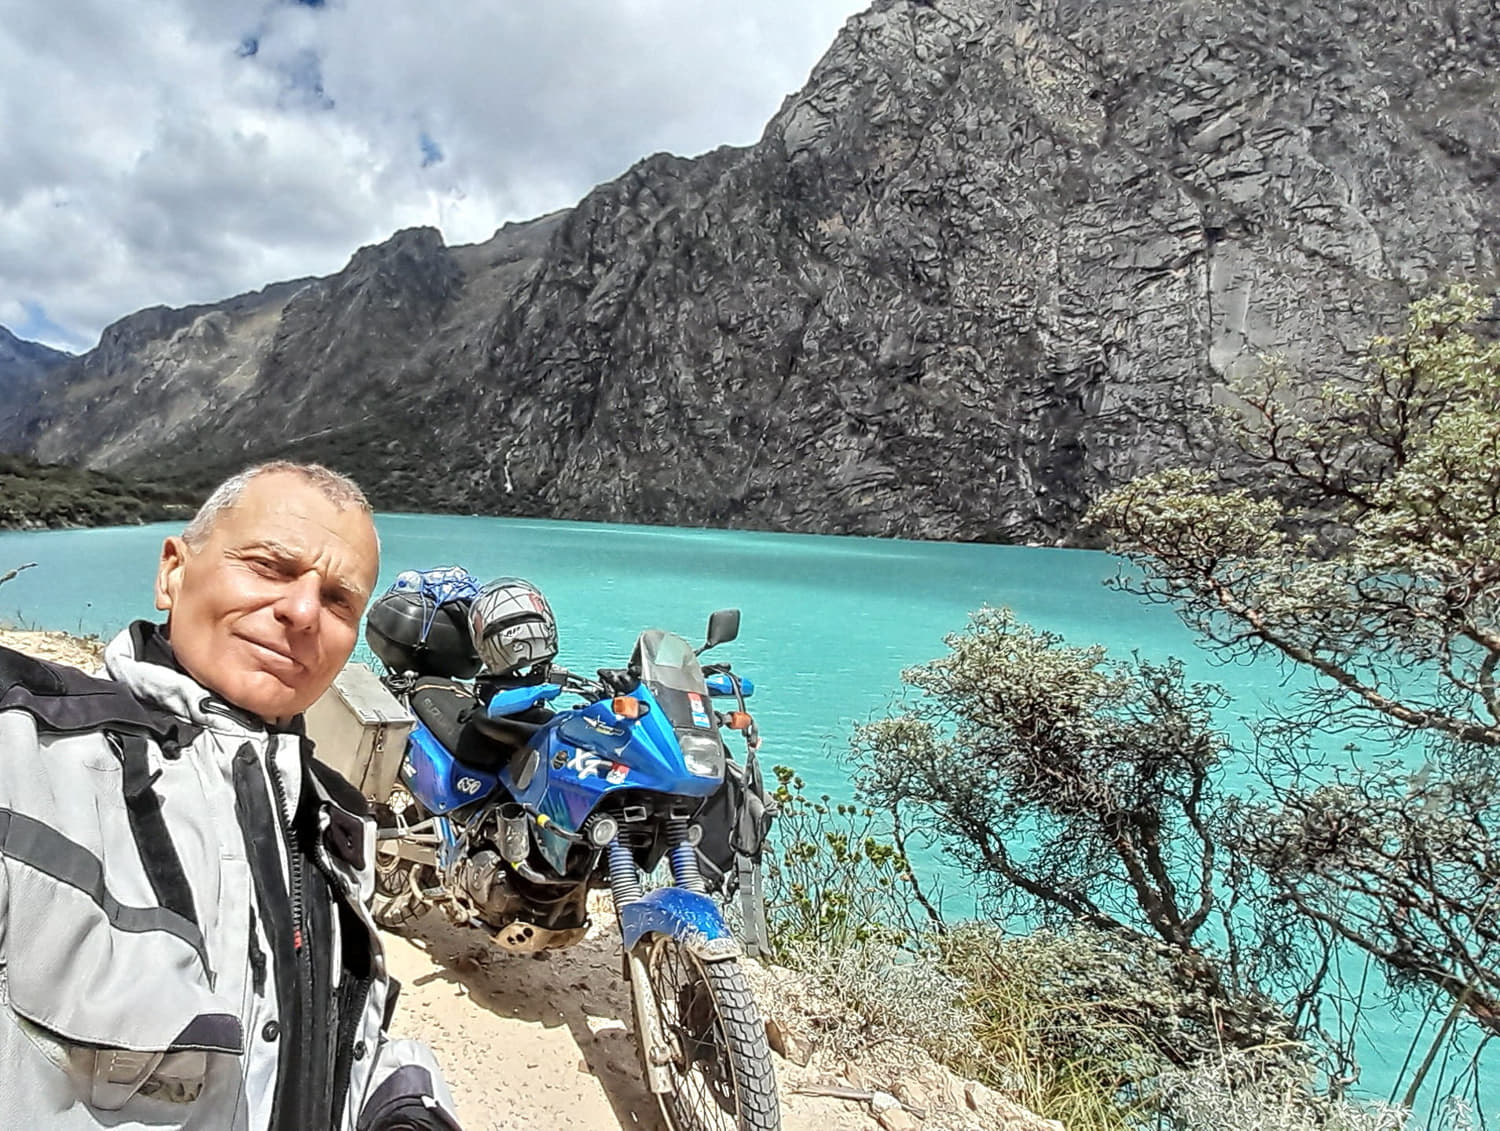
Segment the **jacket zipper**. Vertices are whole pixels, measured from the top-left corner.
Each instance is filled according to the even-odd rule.
[[[313,968],[310,942],[305,933],[306,915],[304,890],[307,861],[297,844],[295,829],[287,816],[287,799],[284,782],[276,766],[273,740],[267,751],[265,762],[288,858],[288,893],[293,913],[293,942],[297,965],[298,998],[305,1018],[312,1017]],[[372,973],[343,984],[338,995],[338,1018],[334,1046],[336,1050],[333,1115],[338,1120],[348,1099],[351,1082],[353,1038],[361,1027],[374,977]],[[357,902],[346,881],[322,860],[315,844],[312,863],[326,878],[334,901]],[[297,1025],[303,1047],[299,1051],[304,1060],[313,1054],[309,1025]],[[373,1055],[376,1049],[367,1049],[367,1055]]]
[[[372,972],[352,980],[346,979],[339,988],[337,998],[337,1023],[334,1038],[336,1053],[333,1084],[334,1100],[331,1111],[335,1120],[341,1119],[352,1081],[354,1042],[355,1035],[362,1027],[369,994],[375,980]],[[358,898],[347,881],[332,865],[320,842],[314,849],[312,862],[325,878],[335,904],[333,915],[339,915],[338,904],[357,908]],[[367,929],[357,915],[352,917],[361,930]],[[366,1049],[366,1055],[374,1056],[376,1049]]]
[[[282,1020],[283,1039],[289,1039],[293,1029],[297,1035],[297,1057],[307,1064],[316,1051],[312,1046],[311,1020],[314,1016],[313,985],[315,975],[306,930],[306,914],[304,890],[304,857],[298,846],[295,829],[287,814],[287,798],[284,784],[276,765],[275,754],[275,740],[267,746],[265,761],[268,777],[271,784],[278,818],[287,852],[289,881],[289,896],[293,913],[293,942],[296,967],[296,992],[300,1017],[294,1025],[290,1017]]]
[[[340,1002],[344,1011],[340,1017],[336,1046],[341,1063],[336,1065],[337,1078],[335,1082],[334,1104],[331,1110],[336,1121],[342,1117],[350,1088],[353,1068],[352,1059],[352,1044],[356,1031],[362,1024],[373,977],[368,975],[354,981],[351,993]],[[373,1057],[376,1049],[368,1049],[366,1054]]]
[[[304,932],[305,912],[304,905],[302,860],[291,823],[287,816],[287,798],[285,787],[275,762],[274,743],[268,745],[266,756],[266,767],[276,804],[277,816],[287,853],[289,880],[289,895],[292,906],[294,926],[293,944],[300,961],[304,953]]]
[[[293,909],[294,923],[293,945],[299,958],[304,955],[304,931],[305,915],[303,897],[303,878],[301,857],[297,847],[294,830],[287,814],[287,797],[284,784],[276,765],[275,754],[277,743],[273,736],[268,735],[264,764],[276,803],[277,818],[287,853],[290,889],[289,894]],[[245,719],[243,714],[209,697],[199,705],[203,711],[241,722]]]

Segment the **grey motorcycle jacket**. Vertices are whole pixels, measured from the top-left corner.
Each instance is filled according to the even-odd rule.
[[[0,649],[0,1129],[204,1129],[208,1131],[390,1131],[397,1128],[458,1130],[450,1097],[427,1049],[384,1033],[395,991],[367,905],[373,884],[373,827],[358,793],[311,758],[310,744],[295,728],[275,729],[219,700],[177,668],[158,628],[140,622],[111,642],[105,653],[106,681]]]

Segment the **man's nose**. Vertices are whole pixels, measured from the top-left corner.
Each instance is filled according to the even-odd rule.
[[[320,580],[316,573],[309,572],[288,580],[276,603],[277,615],[289,627],[296,629],[306,629],[316,625],[321,611],[321,591]]]

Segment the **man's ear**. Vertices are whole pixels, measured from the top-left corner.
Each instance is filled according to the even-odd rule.
[[[189,551],[185,541],[179,536],[167,537],[163,545],[155,586],[155,608],[170,612],[176,601]]]

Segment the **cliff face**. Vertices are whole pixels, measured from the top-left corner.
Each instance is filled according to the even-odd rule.
[[[42,381],[46,374],[70,359],[71,355],[40,344],[18,338],[4,326],[0,326],[0,430],[7,420],[17,421],[23,413],[29,413],[41,395]]]
[[[946,0],[881,0],[847,25],[800,93],[788,99],[755,146],[692,159],[652,156],[566,212],[505,228],[483,246],[446,249],[434,231],[409,231],[357,254],[343,273],[192,311],[136,314],[58,375],[66,380],[7,438],[45,457],[212,476],[256,457],[285,454],[330,460],[364,478],[381,506],[962,539],[1064,538],[1100,489],[1182,455],[1217,382],[1264,351],[1281,352],[1316,377],[1334,372],[1416,294],[1449,277],[1493,279],[1500,250],[1500,17],[1488,2],[1344,4]]]

